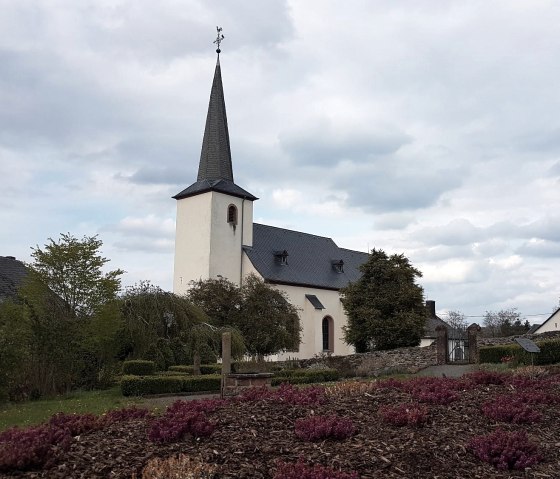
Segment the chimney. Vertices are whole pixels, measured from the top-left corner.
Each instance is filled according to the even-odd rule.
[[[426,310],[428,317],[432,318],[436,317],[435,301],[431,300],[427,300],[426,303]]]

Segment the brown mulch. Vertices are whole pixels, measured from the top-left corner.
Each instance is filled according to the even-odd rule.
[[[560,405],[537,407],[544,415],[540,422],[527,425],[497,424],[481,414],[480,405],[490,398],[507,391],[506,386],[481,386],[474,390],[462,392],[459,400],[446,406],[429,406],[429,422],[422,428],[389,426],[378,420],[377,411],[381,405],[391,405],[411,399],[407,393],[384,389],[354,397],[330,398],[326,404],[319,406],[292,406],[262,401],[240,403],[233,400],[209,416],[218,424],[211,437],[195,440],[190,437],[174,444],[155,444],[146,439],[150,421],[142,420],[113,424],[102,430],[90,432],[74,439],[70,448],[52,469],[33,472],[21,472],[1,477],[40,478],[130,478],[136,473],[139,479],[148,460],[155,457],[167,458],[181,452],[218,466],[218,478],[272,478],[276,460],[295,462],[302,457],[305,461],[348,471],[356,471],[361,478],[431,478],[435,479],[458,478],[560,478]],[[465,447],[470,437],[494,431],[498,427],[513,431],[524,430],[538,446],[544,461],[524,471],[502,472],[474,457]],[[294,422],[299,418],[332,413],[352,419],[357,431],[355,435],[345,441],[303,442],[294,435]]]

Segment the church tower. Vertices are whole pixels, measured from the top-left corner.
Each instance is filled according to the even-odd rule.
[[[234,183],[229,136],[220,65],[220,43],[223,38],[218,28],[217,51],[218,56],[211,91],[198,172],[197,181],[173,197],[177,202],[174,274],[173,289],[176,294],[183,294],[188,290],[190,282],[194,280],[223,277],[239,285],[242,280],[242,246],[252,246],[253,226],[253,202],[257,198]]]

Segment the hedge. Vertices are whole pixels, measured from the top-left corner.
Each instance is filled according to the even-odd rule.
[[[137,396],[149,394],[158,394],[190,392],[219,391],[221,384],[221,375],[191,376],[172,376],[156,375],[154,376],[124,376],[121,380],[121,391],[124,396]]]
[[[532,354],[525,351],[518,344],[511,344],[479,348],[480,363],[500,363],[503,357],[513,357],[513,361],[518,364],[524,364],[528,365],[533,362],[536,365],[544,365],[558,363],[560,362],[560,340],[548,340],[535,343],[541,348],[541,352]]]
[[[151,375],[155,373],[156,367],[155,362],[151,361],[143,360],[128,360],[123,363],[123,374],[128,375],[136,375],[138,376]]]
[[[222,366],[221,364],[206,364],[200,366],[200,371],[202,375],[217,374],[221,374]],[[169,371],[180,372],[184,374],[191,375],[194,373],[194,366],[190,365],[175,365],[168,368]]]
[[[321,382],[335,381],[339,379],[340,375],[339,371],[335,369],[311,370],[307,369],[299,369],[295,370],[288,370],[280,371],[277,376],[272,378],[272,385],[275,386],[286,382],[292,384],[307,384]]]

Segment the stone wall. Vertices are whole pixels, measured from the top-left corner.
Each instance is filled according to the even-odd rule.
[[[324,367],[336,369],[344,376],[372,376],[396,373],[414,373],[431,365],[437,364],[435,344],[428,347],[412,347],[343,356],[323,356],[307,359],[287,361],[282,364],[288,367],[315,368]]]

